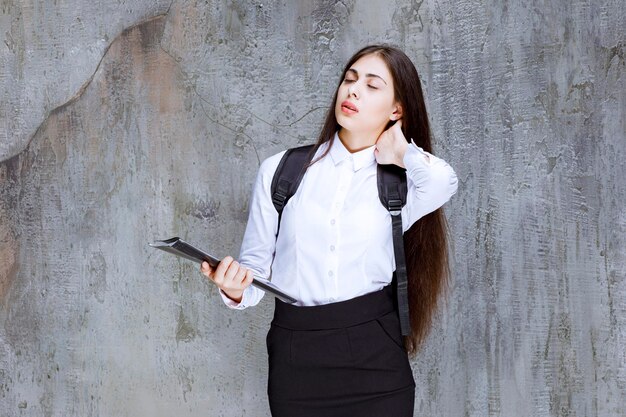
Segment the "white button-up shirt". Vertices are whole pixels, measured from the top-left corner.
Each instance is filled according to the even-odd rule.
[[[278,215],[271,198],[271,181],[285,150],[268,158],[260,166],[252,195],[249,216],[238,262],[254,271],[255,276],[270,280],[282,290],[298,300],[295,305],[304,306],[317,305],[346,300],[381,289],[391,282],[395,265],[390,214],[380,201],[377,186],[377,165],[374,154],[375,145],[351,154],[336,134],[329,154],[308,168],[297,190],[284,208],[278,238]],[[424,151],[413,142],[408,147],[403,160],[406,169],[408,191],[406,204],[402,210],[403,231],[407,231],[416,220],[442,206],[457,191],[457,178],[455,172],[444,160]],[[258,304],[266,292],[250,285],[244,292],[240,303],[236,303],[220,291],[224,303],[231,308],[242,309]],[[324,152],[329,145],[328,141],[320,146],[314,158]]]

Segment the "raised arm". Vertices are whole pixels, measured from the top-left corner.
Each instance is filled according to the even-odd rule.
[[[403,223],[403,230],[405,231],[420,218],[434,211],[444,205],[457,191],[458,183],[456,174],[452,167],[444,160],[424,151],[412,141],[407,147],[403,159],[403,163],[406,169],[408,191],[407,196],[407,203],[402,211]]]
[[[424,151],[412,141],[408,143],[401,129],[402,120],[398,120],[396,123],[382,133],[377,141],[375,155],[379,164],[394,164],[406,169],[407,183],[407,202],[402,211],[403,231],[407,230],[420,218],[434,211],[445,204],[457,190],[457,177],[452,167],[442,159]]]

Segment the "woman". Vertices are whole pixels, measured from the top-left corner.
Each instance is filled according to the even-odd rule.
[[[445,218],[440,208],[457,190],[457,179],[454,171],[445,161],[432,155],[430,130],[418,73],[410,60],[401,50],[385,45],[371,45],[357,52],[346,65],[315,148],[315,154],[296,192],[285,207],[278,228],[278,215],[272,203],[270,188],[274,173],[285,151],[266,159],[261,165],[254,189],[239,262],[227,256],[214,271],[204,262],[201,272],[215,282],[225,303],[231,308],[241,309],[256,305],[265,293],[251,285],[253,275],[268,279],[299,301],[293,306],[277,300],[273,321],[267,336],[269,360],[268,394],[273,417],[390,416],[413,416],[415,384],[407,355],[414,355],[427,334],[436,304],[448,278]],[[395,263],[390,214],[379,200],[377,186],[377,164],[394,164],[406,169],[408,192],[402,215],[408,280],[411,332],[403,341],[393,291]]]

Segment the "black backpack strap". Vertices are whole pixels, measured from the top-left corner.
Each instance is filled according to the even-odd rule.
[[[402,335],[406,336],[410,334],[410,322],[407,287],[408,289],[406,262],[404,249],[403,232],[401,209],[406,203],[407,187],[405,170],[395,165],[378,165],[377,177],[379,197],[383,206],[391,213],[394,252],[396,265],[397,293],[399,316]]]
[[[278,213],[278,229],[279,229],[283,210],[288,201],[295,193],[306,171],[306,167],[313,157],[313,149],[315,145],[307,145],[299,147],[288,149],[283,156],[274,174],[271,186],[272,201]]]

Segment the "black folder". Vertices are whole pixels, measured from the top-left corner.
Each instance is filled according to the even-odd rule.
[[[209,254],[191,245],[178,237],[174,237],[169,239],[159,241],[149,244],[150,246],[199,263],[206,261],[214,268],[219,264],[220,260]],[[253,278],[252,285],[264,291],[273,295],[282,301],[291,304],[295,303],[296,299],[285,293],[268,280],[257,278]]]

